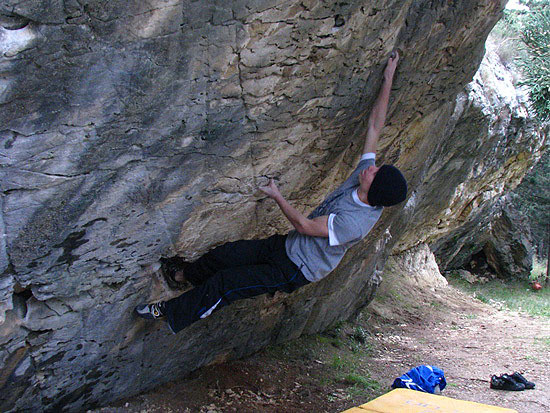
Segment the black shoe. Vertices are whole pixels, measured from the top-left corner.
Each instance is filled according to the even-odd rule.
[[[160,302],[148,304],[141,304],[135,307],[134,311],[138,316],[143,318],[152,320],[161,319],[165,316],[164,309],[164,302],[160,300]]]
[[[493,375],[491,378],[490,385],[491,389],[503,390],[514,391],[520,391],[525,390],[525,384],[516,382],[512,377],[506,374],[504,374],[500,376]]]
[[[162,275],[165,279],[170,289],[178,290],[191,288],[189,287],[193,286],[187,280],[179,281],[175,279],[176,273],[181,272],[185,275],[185,269],[189,264],[179,257],[176,257],[169,258],[160,257],[160,271]]]
[[[520,383],[524,385],[525,387],[525,389],[534,389],[535,387],[535,383],[529,381],[524,378],[523,375],[518,372],[514,372],[510,377],[518,383]]]

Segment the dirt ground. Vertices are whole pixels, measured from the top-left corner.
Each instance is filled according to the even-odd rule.
[[[380,289],[375,300],[356,321],[345,323],[323,334],[301,338],[293,342],[271,347],[245,359],[199,369],[187,378],[164,385],[144,394],[95,411],[100,412],[296,412],[301,411],[338,412],[364,403],[388,391],[393,380],[413,367],[422,364],[434,365],[444,370],[448,385],[441,394],[445,396],[511,408],[523,413],[545,413],[550,411],[550,321],[546,318],[539,318],[498,309],[478,301],[451,287],[442,288],[436,291],[386,280]],[[536,389],[517,392],[498,391],[488,388],[491,374],[513,373],[521,371],[526,378],[536,383]]]

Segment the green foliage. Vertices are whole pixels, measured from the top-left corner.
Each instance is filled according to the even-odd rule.
[[[542,280],[545,278],[547,269],[547,260],[539,260],[535,255],[533,262],[533,268],[531,272],[530,279],[535,281]]]
[[[350,337],[350,348],[352,352],[360,355],[367,356],[372,356],[373,347],[369,339],[370,338],[368,332],[362,327],[358,325],[355,327],[353,332]]]
[[[550,0],[525,0],[520,2],[529,7],[529,11],[515,10],[508,10],[495,28],[494,32],[503,45],[513,45],[513,47],[502,47],[502,49],[515,55],[515,63],[523,75],[523,80],[520,84],[525,85],[529,90],[531,104],[539,120],[550,120]],[[539,163],[533,168],[514,192],[513,201],[520,211],[528,218],[536,249],[537,257],[546,258],[548,246],[548,236],[550,217],[550,154],[547,150]]]
[[[367,343],[366,342],[368,338],[368,333],[363,327],[358,325],[354,329],[352,336],[353,340],[361,344]]]
[[[529,7],[529,10],[505,10],[503,17],[496,25],[490,37],[491,41],[497,45],[496,50],[504,64],[508,66],[516,66],[523,75],[523,81],[520,83],[528,88],[532,107],[540,120],[550,120],[550,56],[549,52],[550,44],[550,0],[533,0],[521,2]]]
[[[544,9],[537,9],[528,14],[524,21],[524,26],[521,34],[521,38],[527,50],[528,58],[520,58],[519,65],[524,75],[524,79],[521,83],[529,88],[530,98],[533,107],[538,117],[542,120],[546,120],[550,119],[550,8]]]
[[[456,275],[452,274],[449,277],[449,282],[453,285],[471,294],[476,298],[486,303],[500,307],[505,307],[511,310],[524,312],[534,316],[550,317],[550,287],[546,287],[539,291],[535,291],[531,289],[528,283],[517,281],[516,282],[510,281],[494,280],[484,284],[470,284]]]
[[[346,358],[335,355],[332,359],[330,365],[333,369],[338,370],[336,371],[350,370],[354,368],[354,363],[350,360]]]
[[[550,0],[520,0],[520,3],[525,5],[529,7],[532,10],[539,10],[547,8],[550,4]]]
[[[521,23],[521,13],[514,10],[505,10],[503,16],[500,21],[496,24],[487,41],[494,44],[495,50],[503,64],[510,69],[520,71],[517,67],[517,60],[522,57],[527,57],[527,53],[522,44],[521,37],[521,32],[522,28]]]
[[[473,295],[474,297],[475,298],[482,302],[487,304],[490,303],[490,299],[484,294],[481,292],[476,291]]]
[[[350,384],[357,387],[365,389],[379,390],[381,387],[379,383],[375,380],[370,377],[370,375],[362,375],[351,373],[344,376],[343,380],[346,384]]]

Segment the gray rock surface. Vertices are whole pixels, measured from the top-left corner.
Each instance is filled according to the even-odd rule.
[[[410,213],[407,230],[394,248],[398,251],[408,249],[421,241],[427,243],[436,254],[442,271],[446,269],[447,264],[462,247],[461,235],[474,238],[485,232],[490,223],[500,214],[501,208],[497,207],[504,195],[518,185],[528,169],[540,158],[544,150],[549,124],[541,124],[529,113],[527,99],[523,92],[515,88],[512,80],[513,74],[503,66],[497,54],[488,50],[474,79],[458,95],[453,105],[449,105],[447,113],[453,113],[448,117],[441,116],[441,138],[431,152],[429,165],[423,165],[422,181],[409,199]]]
[[[0,148],[2,193],[0,221],[0,311],[5,314],[0,329],[0,410],[76,410],[134,394],[213,362],[247,355],[266,345],[321,330],[337,321],[352,316],[373,297],[386,258],[392,250],[403,251],[450,233],[524,172],[543,143],[520,132],[524,124],[512,113],[496,109],[492,115],[507,121],[515,134],[509,135],[463,89],[476,72],[484,52],[484,41],[506,2],[493,0],[348,2],[260,0],[187,2],[173,0],[131,1],[4,1],[0,6],[0,39],[2,75],[0,82]],[[173,337],[162,324],[137,320],[130,312],[137,303],[173,295],[160,280],[142,267],[175,253],[191,259],[228,240],[261,237],[290,229],[276,206],[256,190],[269,177],[276,177],[284,194],[298,209],[311,210],[352,168],[362,145],[365,118],[377,93],[385,61],[394,47],[403,50],[378,161],[398,164],[409,180],[411,194],[405,207],[389,208],[366,241],[349,252],[338,269],[326,279],[289,295],[262,296],[226,307]]]
[[[487,259],[488,263],[501,278],[518,278],[529,279],[532,268],[533,256],[534,250],[531,235],[527,221],[509,202],[502,210],[501,215],[493,223],[489,239],[484,248],[484,252]]]
[[[427,244],[420,244],[399,254],[388,257],[384,269],[384,274],[390,274],[397,275],[397,279],[403,278],[407,278],[410,284],[425,289],[430,289],[435,290],[439,288],[445,287],[449,284],[446,279],[440,272],[434,255]]]
[[[481,252],[492,269],[492,273],[503,278],[527,278],[531,270],[532,248],[528,226],[516,213],[507,194],[519,184],[526,173],[543,154],[550,125],[540,123],[529,113],[527,98],[523,91],[514,87],[512,80],[513,74],[502,65],[497,55],[489,49],[473,82],[466,87],[467,94],[458,96],[459,118],[448,142],[443,146],[442,161],[435,164],[432,175],[457,182],[453,193],[449,196],[450,191],[442,193],[438,203],[441,213],[437,213],[434,206],[425,204],[422,211],[429,214],[429,207],[435,214],[429,224],[424,222],[426,232],[433,241],[429,243],[437,258],[441,271],[466,267],[473,256]],[[428,186],[428,190],[436,190],[435,186]]]
[[[446,271],[466,267],[476,274],[490,278],[498,277],[505,279],[513,278],[518,279],[528,279],[531,272],[534,249],[528,223],[526,219],[515,209],[509,197],[503,196],[491,209],[484,214],[483,225],[475,232],[466,232],[467,227],[456,230],[451,238],[444,237],[440,241],[440,256],[445,262]]]

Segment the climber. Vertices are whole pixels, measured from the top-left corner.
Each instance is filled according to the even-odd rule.
[[[397,168],[387,165],[375,167],[375,155],[378,139],[385,122],[390,92],[399,57],[395,51],[389,59],[385,68],[382,86],[369,117],[363,154],[357,167],[343,184],[333,192],[307,218],[288,203],[279,191],[273,180],[259,189],[275,201],[295,229],[287,235],[275,235],[263,240],[244,240],[228,243],[214,249],[192,263],[187,263],[178,257],[161,260],[160,269],[171,287],[187,282],[195,287],[170,300],[138,305],[134,311],[138,316],[148,319],[165,319],[172,331],[176,333],[199,319],[207,317],[215,310],[234,301],[270,292],[280,291],[291,292],[300,287],[323,278],[336,267],[348,249],[365,237],[378,220],[384,207],[398,204],[405,200],[407,189],[405,178]]]

